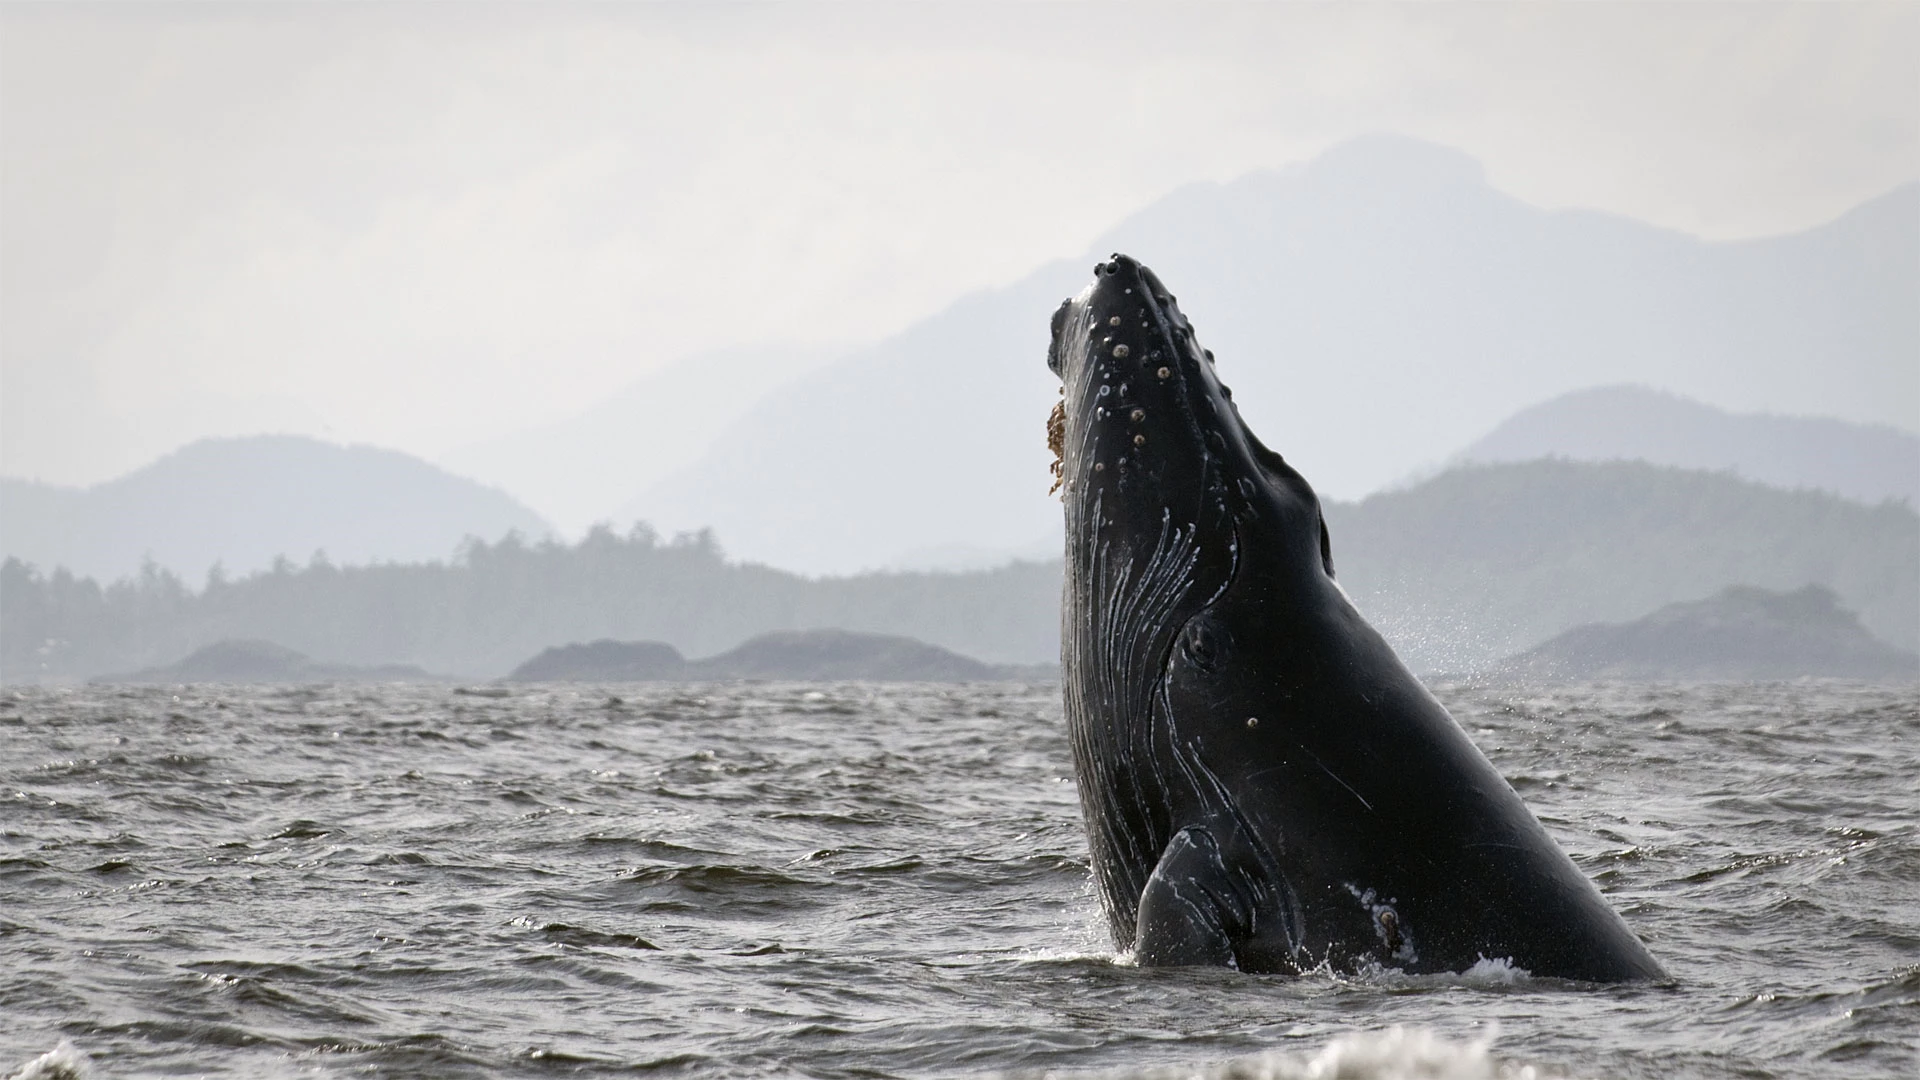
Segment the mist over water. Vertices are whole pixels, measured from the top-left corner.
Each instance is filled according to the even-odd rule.
[[[1553,986],[1492,964],[1467,977],[1259,977],[1218,970],[1140,970],[1116,961],[1095,907],[1056,687],[1045,685],[742,684],[457,690],[445,687],[104,687],[0,692],[0,1016],[0,1070],[12,1070],[68,1041],[98,1075],[628,1075],[872,1077],[975,1075],[1501,1076],[1891,1076],[1913,1067],[1920,1001],[1920,694],[1914,687],[1811,682],[1752,686],[1595,685],[1523,692],[1441,686],[1448,707],[1675,976],[1673,988]]]

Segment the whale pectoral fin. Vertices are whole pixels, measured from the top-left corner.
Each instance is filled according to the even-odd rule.
[[[1139,903],[1133,952],[1140,966],[1231,966],[1235,960],[1228,927],[1245,923],[1233,909],[1233,888],[1217,842],[1205,828],[1189,827],[1173,836],[1143,890]]]

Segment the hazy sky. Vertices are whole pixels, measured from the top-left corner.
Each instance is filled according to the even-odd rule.
[[[1183,183],[1289,164],[1361,132],[1397,131],[1457,146],[1485,161],[1491,182],[1539,205],[1601,208],[1718,239],[1798,230],[1920,174],[1920,5],[990,5],[954,5],[137,5],[0,5],[0,472],[72,484],[104,480],[200,435],[284,431],[378,444],[428,456],[585,407],[652,370],[711,349],[763,340],[863,342],[887,335],[971,289],[1012,281],[1045,260],[1076,253],[1120,217]]]

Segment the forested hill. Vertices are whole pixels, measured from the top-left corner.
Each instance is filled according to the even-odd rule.
[[[332,665],[413,664],[435,673],[489,677],[503,675],[547,646],[602,638],[665,641],[694,657],[719,653],[767,630],[830,627],[907,635],[991,662],[1049,660],[1057,651],[1058,564],[1024,564],[973,574],[877,574],[818,581],[762,566],[729,563],[705,534],[663,543],[643,525],[623,536],[599,527],[576,545],[530,544],[512,535],[498,543],[470,542],[455,562],[340,567],[324,563],[290,566],[194,591],[160,569],[105,587],[64,574],[42,575],[11,559],[0,570],[0,680],[90,676],[170,664],[205,644],[228,638],[268,640]]]
[[[1871,504],[1893,497],[1920,508],[1920,436],[1889,426],[1851,423],[1837,418],[1731,412],[1646,386],[1612,385],[1582,389],[1521,410],[1455,456],[1455,464],[1512,462],[1561,457],[1582,461],[1634,460],[1693,469],[1726,470],[1776,487],[1821,489]]]
[[[1057,657],[1059,563],[1019,563],[985,572],[872,574],[821,580],[729,561],[704,535],[665,542],[638,526],[626,536],[601,528],[576,545],[471,542],[453,563],[341,567],[321,562],[277,569],[195,590],[157,568],[109,587],[9,561],[0,572],[0,679],[77,678],[163,666],[221,639],[264,639],[332,665],[412,664],[442,674],[497,677],[548,646],[601,639],[665,641],[692,656],[712,655],[770,630],[829,627],[909,636],[991,662],[1044,663]],[[1734,584],[1786,590],[1823,584],[1879,638],[1908,651],[1920,644],[1920,517],[1903,502],[1869,506],[1820,492],[1773,489],[1725,474],[1624,463],[1547,461],[1461,468],[1411,488],[1327,508],[1335,565],[1344,588],[1417,671],[1469,670],[1534,645],[1581,623],[1629,621],[1672,602],[1699,599]]]
[[[1578,624],[1632,620],[1672,602],[1700,599],[1732,584],[1783,590],[1824,584],[1881,640],[1910,651],[1920,645],[1920,515],[1902,501],[1869,506],[1820,491],[1773,488],[1724,473],[1662,467],[1639,462],[1584,463],[1550,460],[1457,468],[1414,487],[1326,508],[1337,575],[1358,605],[1416,670],[1464,670],[1535,645]]]

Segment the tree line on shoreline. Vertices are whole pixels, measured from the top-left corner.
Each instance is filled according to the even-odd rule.
[[[1061,568],[1057,559],[968,572],[891,572],[816,579],[761,565],[729,562],[710,532],[664,539],[641,523],[624,534],[599,526],[577,543],[469,540],[451,561],[341,567],[318,555],[302,567],[282,558],[269,570],[230,580],[216,568],[198,591],[157,565],[110,585],[9,559],[0,568],[0,679],[10,682],[81,679],[164,666],[221,639],[265,639],[331,665],[411,664],[445,676],[496,678],[548,647],[602,639],[667,642],[689,657],[712,656],[768,631],[829,628],[912,637],[990,663],[1041,664],[1057,659]],[[1920,644],[1920,516],[1903,501],[1867,505],[1815,490],[1785,490],[1718,473],[1621,462],[1542,461],[1457,468],[1411,487],[1326,507],[1338,580],[1416,672],[1474,671],[1582,624],[1633,620],[1669,603],[1698,600],[1734,584],[1790,591],[1814,583],[1828,588],[1882,641],[1911,652]]]
[[[532,544],[513,533],[494,543],[471,538],[449,562],[336,566],[319,553],[303,567],[282,558],[269,570],[229,581],[216,566],[197,592],[170,571],[148,564],[139,576],[103,585],[56,568],[50,575],[13,558],[0,565],[0,680],[83,679],[171,663],[200,646],[226,637],[269,640],[331,663],[363,665],[406,662],[441,674],[499,676],[550,645],[603,638],[665,641],[693,656],[716,654],[768,629],[831,627],[910,636],[991,662],[1043,662],[1055,651],[1058,564],[1016,563],[995,570],[963,573],[877,573],[815,580],[770,567],[729,562],[709,532],[664,539],[643,523],[623,534],[601,525],[573,545],[548,540]]]

